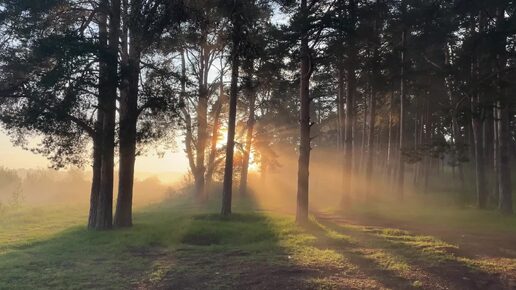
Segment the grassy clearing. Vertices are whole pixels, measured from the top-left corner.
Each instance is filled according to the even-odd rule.
[[[481,283],[492,280],[489,275],[514,271],[513,259],[507,259],[502,268],[496,260],[477,260],[456,255],[455,246],[429,236],[418,235],[396,229],[350,225],[312,218],[310,225],[302,228],[295,225],[293,217],[257,210],[250,200],[238,201],[235,207],[237,213],[229,218],[219,218],[216,201],[200,207],[184,197],[173,201],[138,210],[135,216],[136,225],[130,229],[101,232],[89,232],[84,227],[86,208],[61,207],[42,209],[22,209],[3,215],[0,224],[0,289],[147,289],[158,288],[181,289],[338,289],[346,288],[443,289],[452,286],[473,286],[468,284],[479,276]]]
[[[225,275],[213,273],[214,264],[228,261],[251,265],[278,265],[283,266],[297,262],[312,265],[332,258],[331,254],[311,246],[314,238],[295,226],[292,218],[250,210],[248,201],[239,203],[236,209],[250,213],[237,213],[227,219],[222,219],[216,214],[213,206],[197,207],[187,199],[180,199],[173,202],[157,205],[138,211],[135,215],[136,224],[133,228],[103,232],[91,232],[84,228],[86,209],[69,207],[41,209],[37,208],[21,209],[4,215],[0,224],[0,289],[82,289],[86,288],[117,289],[137,288],[141,285],[155,285],[172,273],[183,281],[190,280],[194,282],[209,280],[222,288],[226,286],[231,275],[235,275],[235,269],[220,269],[226,271]],[[211,275],[219,275],[221,279],[212,279]]]

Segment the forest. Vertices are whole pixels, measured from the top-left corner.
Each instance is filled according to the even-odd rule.
[[[9,0],[0,0],[0,129],[14,147],[45,157],[51,170],[15,170],[0,166],[0,289],[516,289],[516,221],[513,196],[516,155],[516,2],[512,0]],[[138,159],[151,155],[162,156],[168,152],[182,152],[188,169],[167,183],[139,172]],[[169,164],[170,170],[179,170],[175,161]]]

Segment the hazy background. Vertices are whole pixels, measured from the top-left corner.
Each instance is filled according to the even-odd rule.
[[[62,170],[57,171],[49,168],[49,162],[44,157],[18,147],[13,146],[5,132],[0,131],[0,204],[7,205],[18,203],[25,205],[40,205],[52,203],[81,204],[86,204],[89,198],[91,182],[91,175],[90,168]],[[135,200],[135,205],[144,205],[158,201],[175,191],[182,186],[185,175],[188,170],[188,163],[181,146],[174,152],[168,152],[161,157],[151,152],[146,156],[139,156],[136,161]]]

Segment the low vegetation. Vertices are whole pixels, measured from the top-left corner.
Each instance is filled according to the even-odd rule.
[[[183,197],[141,209],[136,214],[138,222],[132,229],[97,232],[88,231],[83,223],[85,209],[70,207],[40,208],[26,208],[6,213],[2,216],[0,236],[0,289],[74,289],[95,288],[110,289],[147,288],[198,289],[204,287],[215,289],[333,289],[345,287],[354,288],[420,288],[427,289],[504,287],[511,283],[516,266],[514,255],[506,254],[504,258],[489,256],[482,257],[461,252],[462,248],[435,236],[422,235],[396,227],[372,226],[358,222],[358,218],[367,219],[367,215],[354,214],[355,223],[343,222],[340,216],[327,213],[312,216],[308,225],[303,228],[295,224],[293,217],[261,210],[253,206],[251,200],[238,200],[235,214],[226,218],[214,213],[216,208],[214,202],[201,206]]]

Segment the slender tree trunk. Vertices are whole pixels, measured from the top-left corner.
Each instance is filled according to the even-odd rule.
[[[103,111],[100,107],[100,101],[99,103],[99,107],[97,110],[97,119],[95,125],[95,134],[96,134],[93,138],[93,154],[92,177],[92,181],[90,199],[90,206],[88,224],[88,229],[94,229],[96,224],[97,214],[99,195],[100,186],[101,182],[102,148],[102,138],[103,116]]]
[[[365,193],[366,200],[372,192],[372,178],[373,172],[374,150],[374,143],[375,121],[376,107],[375,103],[376,99],[375,97],[376,93],[376,89],[374,89],[374,83],[371,87],[369,103],[370,104],[369,113],[368,142],[366,167],[366,171],[365,173],[368,186]]]
[[[389,97],[389,107],[388,128],[387,137],[388,139],[386,159],[386,178],[390,183],[393,170],[393,157],[394,135],[393,129],[394,101],[394,95],[392,92]]]
[[[369,108],[367,95],[364,95],[363,100],[363,104],[364,106],[362,120],[363,118],[361,134],[362,135],[361,144],[361,148],[359,166],[358,173],[359,171],[359,176],[363,177],[364,166],[364,162],[366,154],[366,146],[368,142],[367,125],[368,114],[368,110]]]
[[[213,182],[213,174],[215,170],[216,166],[217,146],[219,136],[220,122],[220,116],[224,100],[224,96],[223,75],[221,75],[221,79],[220,83],[218,100],[216,102],[213,107],[213,125],[212,129],[210,150],[207,169],[206,172],[206,183],[209,187]]]
[[[120,0],[111,0],[111,7],[106,1],[103,1],[105,7],[110,7],[109,27],[109,42],[105,57],[106,59],[105,101],[103,103],[104,113],[102,149],[101,183],[99,194],[99,202],[97,211],[96,230],[110,229],[112,226],[113,186],[114,167],[115,127],[118,71],[118,52],[120,21]]]
[[[380,17],[378,9],[379,4],[379,0],[376,0],[375,4],[376,8],[374,24],[374,38],[373,61],[370,82],[371,80],[370,89],[370,98],[369,102],[370,106],[369,112],[368,151],[366,169],[366,181],[368,185],[365,195],[366,199],[372,194],[373,186],[372,188],[373,180],[373,165],[375,153],[374,139],[375,135],[376,104],[376,97],[378,88],[377,79],[380,73],[379,68],[379,54],[380,38],[379,31],[380,27],[379,18]]]
[[[493,113],[493,137],[493,170],[495,178],[495,182],[493,182],[493,193],[500,199],[500,188],[499,179],[500,181],[499,174],[499,164],[500,160],[499,151],[500,144],[499,131],[499,127],[500,115],[499,117],[500,103],[495,98],[494,102]]]
[[[193,139],[193,129],[192,123],[191,116],[186,106],[186,81],[187,79],[186,74],[186,70],[185,49],[182,47],[180,51],[181,55],[181,78],[180,82],[181,86],[180,101],[184,104],[181,108],[181,112],[184,118],[185,128],[185,150],[189,164],[190,169],[195,181],[195,177],[197,173],[197,169],[195,161]]]
[[[402,199],[404,196],[404,186],[405,164],[404,160],[403,151],[405,148],[404,138],[405,122],[405,107],[406,97],[405,78],[406,46],[406,41],[407,31],[406,27],[403,27],[402,35],[401,64],[401,69],[400,76],[401,80],[400,85],[400,107],[399,144],[399,153],[398,176],[398,197]],[[404,12],[406,8],[404,1],[402,4]]]
[[[504,30],[505,22],[505,10],[498,7],[496,23],[499,37],[497,42],[499,46],[497,54],[498,67],[497,80],[497,89],[499,96],[498,112],[499,122],[498,130],[499,146],[498,150],[499,158],[499,172],[498,176],[499,192],[499,210],[505,214],[512,214],[513,210],[512,195],[510,153],[511,131],[510,132],[511,110],[511,103],[507,94],[503,81],[503,72],[506,66],[507,59],[506,54],[506,45],[507,41]]]
[[[232,39],[233,40],[231,55],[231,83],[230,88],[229,111],[228,130],[225,166],[223,184],[223,192],[221,214],[223,216],[227,216],[231,215],[232,209],[233,163],[234,155],[235,134],[238,88],[238,84],[240,60],[239,52],[240,40],[240,31],[241,27],[238,23],[234,23]]]
[[[90,198],[90,206],[88,224],[88,229],[95,229],[96,227],[99,202],[99,197],[101,184],[103,149],[102,143],[103,137],[104,108],[106,89],[106,61],[103,53],[107,48],[108,43],[107,20],[107,14],[104,9],[108,8],[105,6],[98,15],[99,21],[99,44],[101,51],[98,56],[99,62],[99,77],[98,98],[97,119],[95,123],[95,136],[93,136],[93,151],[92,182]],[[107,2],[102,2],[103,5],[107,5]]]
[[[345,91],[345,71],[343,66],[341,65],[337,71],[337,79],[338,93],[337,98],[338,120],[338,128],[337,147],[340,152],[341,149],[343,153],[345,153],[344,147],[345,141],[345,104],[346,100]],[[346,173],[346,169],[343,162],[342,172],[343,170],[343,177]],[[345,158],[345,154],[343,154],[344,159]]]
[[[207,89],[202,84],[199,90],[199,97],[197,111],[197,132],[196,163],[196,167],[197,171],[194,175],[195,179],[195,188],[196,194],[199,200],[204,199],[205,189],[205,154],[207,139],[207,112],[208,100]]]
[[[499,176],[498,174],[500,188],[499,201],[499,208],[502,213],[507,214],[512,214],[513,211],[512,198],[511,167],[510,162],[510,124],[510,106],[504,99],[501,105],[499,114],[500,118],[499,133],[498,132],[499,140]]]
[[[488,199],[486,172],[483,135],[483,124],[482,113],[484,109],[481,94],[477,89],[473,96],[471,101],[472,121],[475,155],[476,191],[477,189],[477,207],[484,210],[487,206],[487,197]],[[478,81],[481,67],[479,53],[472,59],[471,70],[471,77],[472,85],[475,86]],[[482,33],[484,31],[485,21],[483,13],[480,13],[479,18],[479,29]],[[471,33],[475,33],[474,28]]]
[[[240,194],[244,196],[247,192],[247,188],[248,170],[250,160],[250,154],[252,146],[254,125],[255,123],[255,101],[256,97],[253,91],[250,97],[249,116],[248,123],[247,121],[245,148],[243,158],[241,174],[240,187]]]
[[[300,138],[299,149],[298,172],[297,197],[297,201],[296,222],[302,224],[308,222],[309,198],[309,166],[311,146],[310,131],[311,124],[310,117],[310,106],[309,83],[312,70],[310,66],[310,54],[308,42],[308,36],[307,23],[305,23],[305,27],[301,36],[301,43],[300,54],[301,58],[300,71]],[[308,21],[307,0],[301,0],[301,5],[300,10],[305,21]]]
[[[474,138],[475,158],[476,161],[475,166],[476,178],[477,200],[477,207],[481,209],[486,208],[487,204],[487,191],[485,171],[484,152],[482,144],[482,126],[481,121],[479,117],[473,117],[472,120],[473,134]],[[480,104],[477,101],[476,104]]]

